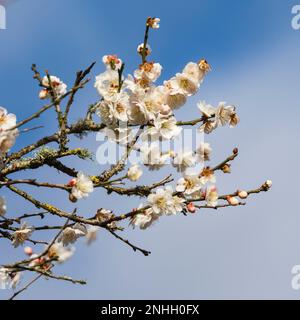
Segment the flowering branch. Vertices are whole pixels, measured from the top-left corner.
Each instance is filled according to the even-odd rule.
[[[244,206],[249,195],[265,192],[271,188],[272,182],[268,180],[258,188],[247,191],[241,189],[220,196],[216,186],[217,174],[230,174],[232,161],[238,156],[238,148],[234,149],[229,157],[215,166],[208,165],[212,151],[210,144],[204,141],[204,136],[223,126],[235,127],[239,122],[235,106],[222,102],[216,107],[201,101],[197,104],[200,116],[191,120],[176,120],[176,110],[184,106],[189,97],[196,94],[211,68],[205,59],[195,62],[189,62],[180,73],[158,85],[156,83],[162,72],[162,67],[159,63],[148,60],[151,53],[149,42],[150,31],[159,28],[160,18],[150,17],[146,21],[144,39],[137,49],[142,61],[132,75],[124,75],[125,63],[115,55],[105,55],[102,60],[107,70],[97,76],[94,85],[100,98],[84,110],[83,117],[74,123],[70,121],[70,116],[78,91],[84,88],[91,81],[87,77],[94,69],[95,61],[85,69],[77,72],[73,85],[69,90],[62,80],[46,71],[43,77],[33,63],[31,69],[40,89],[39,98],[50,101],[37,111],[20,122],[4,108],[0,108],[0,188],[7,189],[40,211],[7,215],[6,200],[0,196],[0,239],[7,239],[15,249],[29,242],[36,246],[36,252],[29,246],[24,247],[25,259],[0,267],[0,287],[17,288],[22,272],[32,272],[37,274],[31,281],[12,295],[11,300],[26,290],[40,278],[50,278],[85,285],[85,281],[54,274],[57,265],[66,262],[74,253],[74,243],[85,237],[88,245],[94,241],[101,228],[134,250],[148,256],[151,252],[137,246],[119,234],[126,228],[122,224],[126,219],[133,228],[147,229],[163,217],[181,214],[193,214],[200,210]],[[47,201],[43,202],[33,193],[36,188],[43,188],[67,194],[66,199],[74,203],[86,198],[99,187],[111,194],[141,198],[143,202],[126,213],[115,213],[114,209],[100,208],[94,212],[77,213],[76,208],[70,213]],[[91,152],[81,147],[71,148],[69,143],[77,138],[84,141],[85,135],[100,132],[119,149],[120,157],[109,162],[111,167],[98,169],[97,175],[89,175],[65,163],[65,159],[76,157],[83,161],[93,158]],[[30,144],[19,147],[14,152],[10,152],[21,132],[28,132],[41,126],[20,130],[22,126],[38,118],[51,108],[56,113],[57,131]],[[195,126],[202,139],[195,151],[182,142],[184,148],[180,150],[171,147],[174,140],[180,138],[184,130],[193,130]],[[181,175],[174,184],[175,172],[150,184],[137,184],[144,170],[157,171],[168,165]],[[44,181],[24,175],[29,170],[37,170],[45,166],[55,169],[64,178],[66,182]],[[44,225],[30,225],[26,222],[30,218],[34,221],[44,220]],[[59,220],[66,220],[65,224],[50,223],[49,215]],[[40,240],[31,239],[36,230],[45,237]],[[129,164],[132,155],[138,156],[138,163]],[[105,154],[97,154],[97,161],[101,164]],[[19,185],[26,185],[30,191],[20,189]],[[56,231],[54,238],[48,236]]]

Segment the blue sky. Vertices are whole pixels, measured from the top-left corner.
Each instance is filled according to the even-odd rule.
[[[163,80],[182,69],[186,62],[206,57],[213,69],[197,95],[191,99],[185,109],[176,114],[178,118],[190,119],[197,115],[196,102],[202,98],[214,104],[224,100],[237,106],[242,121],[236,129],[221,129],[207,137],[213,148],[213,161],[219,162],[237,145],[241,155],[234,163],[232,176],[218,176],[218,185],[221,191],[232,191],[238,187],[251,188],[270,178],[275,184],[271,192],[249,199],[247,206],[218,212],[204,211],[194,216],[165,218],[148,231],[127,231],[126,236],[153,253],[147,258],[131,251],[104,231],[99,232],[98,241],[88,248],[81,242],[73,259],[56,271],[88,280],[88,286],[81,287],[59,282],[42,280],[21,296],[26,299],[49,298],[99,299],[112,298],[135,299],[210,298],[285,298],[300,299],[300,292],[291,289],[291,268],[300,262],[300,215],[297,204],[299,172],[298,168],[299,150],[299,108],[300,32],[291,28],[291,9],[296,1],[264,0],[240,1],[236,0],[160,1],[126,1],[32,0],[20,0],[7,3],[7,30],[0,30],[1,91],[0,103],[22,119],[39,109],[38,89],[31,75],[30,66],[34,62],[43,70],[48,69],[71,85],[76,71],[97,59],[93,76],[102,71],[101,58],[105,53],[117,53],[126,63],[127,72],[132,72],[139,62],[135,47],[142,41],[146,16],[161,17],[161,29],[151,33],[150,44],[153,50],[152,58],[164,65]],[[116,211],[132,208],[139,203],[139,199],[108,198],[98,190],[89,200],[79,204],[79,211],[93,211],[100,206],[110,206],[113,200]],[[72,116],[75,120],[84,112],[87,105],[98,99],[91,83],[78,97],[75,103]],[[43,129],[20,137],[17,146],[21,146],[55,130],[55,122],[49,121],[51,111],[35,123],[46,125]],[[3,190],[8,202],[9,212],[30,211],[32,207]],[[67,211],[73,208],[60,195],[42,190],[38,193],[40,198],[63,206]],[[2,242],[0,262],[10,262],[23,251],[14,252],[9,244]],[[95,163],[74,160],[73,165],[78,165],[92,173],[100,169]],[[28,172],[26,176],[48,179],[53,177],[49,169],[44,168],[37,172]],[[91,135],[85,142],[94,153],[99,144]],[[0,291],[0,299],[8,296],[8,291]]]

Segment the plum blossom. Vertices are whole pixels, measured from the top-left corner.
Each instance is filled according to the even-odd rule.
[[[42,85],[47,87],[41,90],[39,95],[40,99],[50,98],[50,85],[51,83],[51,87],[56,97],[61,97],[67,93],[67,85],[57,77],[52,75],[50,76],[44,76],[42,80]],[[50,84],[49,81],[49,77],[50,79]]]
[[[111,70],[120,69],[122,65],[122,60],[115,55],[104,55],[102,59],[102,61],[107,67],[107,69],[113,69]]]
[[[12,235],[12,243],[15,248],[16,248],[21,245],[30,237],[34,230],[32,227],[28,226],[28,225],[25,221],[21,226],[21,228],[15,231]]]
[[[214,171],[212,170],[208,167],[207,167],[203,169],[200,175],[200,179],[202,184],[205,185],[206,183],[210,183],[214,184],[216,182],[216,178],[214,174]]]
[[[147,26],[148,26],[153,29],[157,29],[161,26],[159,26],[160,18],[152,17],[148,17],[147,22],[146,21]]]
[[[209,143],[207,143],[201,142],[199,146],[196,151],[198,158],[201,162],[208,161],[210,160],[210,156],[212,151],[212,149]]]
[[[119,77],[118,72],[114,70],[109,69],[104,72],[95,77],[96,78],[94,86],[97,90],[100,96],[101,96],[105,99],[109,99],[110,98],[114,95],[118,93],[119,89]]]
[[[155,214],[154,213],[152,208],[149,208],[140,213],[133,215],[130,221],[130,226],[131,224],[133,228],[138,227],[142,230],[144,230],[151,226],[153,223],[159,219],[159,215]],[[142,207],[140,206],[137,210],[138,210]]]
[[[218,203],[218,195],[217,188],[214,186],[209,186],[206,190],[205,201],[206,199],[207,206],[216,207]]]
[[[148,129],[145,133],[143,137],[145,139],[146,139],[148,134],[150,136],[152,141],[155,140],[159,139],[170,140],[175,138],[181,133],[182,129],[183,128],[179,126],[178,127],[176,118],[172,116],[167,118],[163,116],[159,115],[153,122],[153,126]]]
[[[57,240],[58,242],[62,242],[63,246],[67,246],[72,243],[76,242],[78,238],[85,236],[87,234],[87,230],[85,226],[85,225],[77,223],[74,226],[65,228],[60,235]]]
[[[177,183],[176,190],[177,192],[181,192],[185,194],[186,195],[191,195],[200,190],[203,186],[203,184],[197,173],[188,173],[190,174],[185,174],[184,177],[180,178]]]
[[[100,227],[96,226],[89,226],[87,229],[86,238],[88,246],[89,245],[97,239],[97,234],[100,229]]]
[[[94,188],[93,187],[93,183],[89,176],[85,175],[84,173],[80,171],[77,175],[77,178],[71,180],[69,184],[71,186],[72,186],[71,194],[75,199],[79,199],[88,197],[89,193],[93,192]]]
[[[137,51],[139,54],[143,54],[144,47],[144,43],[141,43],[139,46],[138,44]],[[152,51],[148,43],[146,46],[145,53],[145,55],[148,56],[150,55]]]
[[[136,181],[142,176],[143,172],[139,165],[135,164],[131,166],[128,171],[127,174],[128,179],[132,181]]]
[[[9,286],[10,282],[10,276],[9,269],[2,267],[0,269],[0,289],[5,289]]]
[[[134,75],[135,78],[139,80],[142,79],[144,79],[150,82],[154,82],[160,77],[162,69],[162,66],[158,63],[150,62],[146,62],[142,64],[141,64],[137,70],[135,70]]]
[[[6,109],[2,107],[0,107],[0,130],[1,132],[7,130],[12,129],[16,124],[16,115],[11,113],[8,113]]]
[[[149,167],[150,170],[157,170],[161,168],[161,167],[165,165],[170,156],[169,154],[162,154],[160,149],[158,145],[154,143],[153,143],[149,145],[145,143],[146,144],[142,145],[140,149],[141,153],[142,161],[145,165]]]
[[[182,172],[186,171],[187,168],[194,167],[196,164],[196,159],[195,155],[193,151],[183,151],[177,153],[173,160],[173,166],[178,169],[177,170],[178,172]]]
[[[58,242],[56,241],[49,249],[47,254],[50,260],[55,258],[58,263],[60,264],[65,262],[70,259],[73,255],[75,251],[75,248],[73,247],[67,247],[62,243],[64,242]]]

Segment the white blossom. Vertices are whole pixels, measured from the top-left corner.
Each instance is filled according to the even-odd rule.
[[[72,196],[76,198],[77,199],[85,198],[88,197],[89,193],[93,192],[94,188],[93,187],[93,183],[89,176],[85,175],[84,173],[80,171],[77,175],[77,179],[76,177],[74,183],[75,184],[72,188],[71,192]]]
[[[177,183],[176,190],[178,192],[182,192],[186,195],[191,195],[198,191],[202,188],[203,184],[197,173],[188,173],[190,174],[186,174],[181,178],[179,179]]]
[[[0,131],[3,131],[8,130],[14,127],[15,127],[16,123],[16,115],[11,113],[8,113],[6,109],[2,107],[0,107]]]
[[[55,76],[49,76],[50,80],[50,82],[49,84],[49,81],[48,76],[44,76],[42,80],[42,85],[46,87],[44,90],[43,88],[39,95],[41,99],[48,98],[50,97],[50,85],[51,82],[51,87],[56,97],[60,97],[67,93],[67,85],[57,77]]]
[[[214,186],[209,186],[206,191],[206,194],[205,199],[208,207],[209,206],[213,207],[217,206],[218,202],[218,195],[217,188]]]
[[[170,117],[165,118],[164,116],[159,115],[153,122],[153,126],[148,129],[143,136],[143,139],[147,139],[147,135],[151,135],[150,136],[152,140],[156,140],[161,138],[165,140],[170,140],[176,137],[181,133],[182,129],[183,128],[179,126],[178,127],[176,118],[172,116]]]
[[[224,102],[220,102],[216,111],[216,122],[217,126],[223,126],[227,124],[228,124],[231,126],[235,126],[238,122],[239,120],[236,114],[234,106],[226,106],[226,103]]]
[[[147,229],[149,227],[156,221],[159,219],[159,215],[155,214],[154,213],[152,208],[149,208],[144,211],[144,212],[136,214],[131,218],[130,223],[133,227],[133,228],[138,227],[143,230]],[[139,209],[140,208],[136,209],[139,210]]]
[[[205,185],[206,183],[210,183],[214,184],[216,182],[216,178],[213,170],[212,170],[208,167],[203,169],[200,175],[200,179],[202,184]]]
[[[109,69],[104,72],[95,77],[96,78],[94,86],[97,90],[100,96],[101,95],[104,99],[108,99],[110,98],[114,95],[118,93],[119,87],[119,77],[118,72],[114,70]]]
[[[142,79],[144,79],[150,82],[155,82],[159,77],[161,75],[162,67],[159,63],[149,62],[145,62],[139,66],[139,69],[135,70],[134,75],[135,78],[139,80]]]
[[[187,168],[195,166],[196,162],[196,158],[194,152],[192,151],[183,151],[177,153],[173,160],[173,166],[176,167],[178,172],[182,172],[186,170]]]
[[[102,59],[102,62],[106,65],[107,69],[110,69],[114,70],[116,69],[120,69],[122,65],[122,60],[115,55],[104,55]]]
[[[85,225],[77,223],[74,226],[65,228],[62,232],[58,239],[58,242],[62,242],[63,246],[66,246],[77,241],[78,238],[81,237],[85,236],[87,232]]]
[[[13,130],[9,130],[9,129],[5,131],[0,131],[0,155],[3,155],[7,153],[13,146],[15,144],[16,138],[18,135],[18,131],[17,129]]]
[[[107,138],[109,141],[117,143],[121,145],[126,145],[131,141],[133,137],[133,133],[131,129],[127,127],[120,127],[113,129],[107,128],[107,127],[102,130],[101,130]]]
[[[157,170],[159,169],[166,164],[166,161],[170,158],[169,154],[162,154],[160,149],[158,145],[154,143],[153,143],[149,145],[145,143],[146,144],[142,145],[140,149],[141,153],[142,161],[145,165],[149,167],[150,170]]]
[[[30,237],[33,232],[34,231],[32,227],[28,226],[26,222],[24,222],[21,226],[21,228],[15,231],[12,235],[12,243],[15,248],[22,244]]]
[[[141,43],[139,46],[138,44],[137,51],[139,54],[143,54],[144,48],[144,43]],[[146,45],[145,54],[146,56],[150,55],[152,51],[150,46],[149,45],[149,44]]]
[[[65,262],[72,257],[75,251],[75,248],[73,247],[67,247],[62,243],[64,242],[55,242],[49,249],[48,253],[48,257],[51,259],[56,258],[58,263],[60,263],[60,264]]]
[[[173,192],[172,188],[168,186],[169,187],[163,188],[158,188],[155,192],[150,194],[148,197],[148,201],[151,206],[154,213],[159,215],[164,214],[173,214],[174,212],[173,198],[172,196]]]
[[[100,227],[96,226],[88,226],[87,231],[86,238],[88,246],[89,245],[97,239],[97,234],[100,229]]]
[[[159,26],[160,20],[160,18],[152,17],[154,18],[149,17],[147,20],[147,24],[150,28],[157,29],[161,26]]]
[[[135,164],[131,166],[128,171],[127,174],[128,179],[130,179],[132,181],[136,181],[142,176],[143,172],[140,166],[136,164]]]
[[[212,151],[212,148],[211,148],[209,143],[207,143],[201,142],[199,146],[196,151],[198,158],[201,162],[208,161],[210,160],[210,156]]]
[[[209,118],[215,115],[216,113],[216,108],[209,104],[208,105],[205,101],[201,101],[197,103],[197,106],[201,112],[205,117]]]

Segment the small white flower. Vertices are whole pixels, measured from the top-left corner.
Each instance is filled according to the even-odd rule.
[[[1,107],[0,108],[0,131],[3,131],[8,130],[14,127],[15,127],[16,123],[16,115],[11,113],[7,113],[7,111],[5,108]]]
[[[16,130],[12,130],[0,131],[0,155],[3,155],[7,153],[13,146],[15,144],[16,138],[18,135],[18,129],[14,129]]]
[[[202,113],[205,117],[209,118],[215,115],[216,113],[216,107],[215,109],[212,105],[208,104],[207,105],[205,101],[201,101],[197,103],[197,106]]]
[[[181,152],[178,152],[173,161],[173,166],[176,167],[178,172],[182,172],[186,170],[187,168],[195,166],[196,162],[196,158],[193,151],[185,151]]]
[[[238,122],[239,121],[235,111],[235,107],[233,106],[226,106],[225,102],[220,102],[216,111],[216,122],[217,126],[223,126],[227,124],[228,124],[231,126],[235,126]]]
[[[86,235],[87,231],[86,227],[84,225],[77,223],[74,226],[65,228],[62,232],[58,239],[58,242],[62,242],[63,246],[66,246],[70,244],[70,243],[74,243],[80,237],[82,237]]]
[[[166,161],[170,158],[169,154],[162,154],[160,149],[158,145],[154,143],[150,144],[150,145],[146,144],[142,145],[140,149],[141,151],[142,162],[147,166],[148,166],[150,170],[157,170],[159,169],[166,164]]]
[[[200,175],[200,179],[202,184],[205,185],[206,183],[210,183],[214,184],[216,182],[216,178],[214,174],[214,173],[215,172],[208,167],[203,169]]]
[[[152,209],[153,208],[148,208],[142,213],[137,214],[132,217],[129,224],[133,226],[133,228],[138,227],[142,230],[144,230],[151,226],[153,223],[159,219],[159,216],[155,214],[154,213]]]
[[[140,69],[135,70],[134,75],[135,78],[139,80],[141,79],[145,79],[150,82],[155,82],[159,77],[161,75],[162,67],[159,63],[148,62],[144,62],[146,63],[141,64],[139,68]]]
[[[93,183],[89,176],[86,175],[82,172],[78,172],[77,177],[75,180],[75,184],[72,188],[71,192],[72,196],[76,198],[77,199],[88,197],[89,193],[93,192],[94,188],[93,187]]]
[[[86,238],[87,242],[88,246],[89,245],[97,239],[97,234],[100,229],[100,227],[96,226],[89,226],[87,230]]]
[[[104,55],[102,59],[102,62],[108,67],[106,68],[114,70],[116,69],[120,69],[122,65],[122,60],[117,57],[117,55]]]
[[[208,206],[214,207],[217,206],[218,202],[218,194],[217,190],[215,186],[209,186],[206,191],[206,197],[205,197],[207,205]]]
[[[75,248],[73,247],[65,247],[63,243],[61,242],[55,242],[50,248],[48,252],[48,257],[51,259],[55,258],[57,259],[56,261],[61,264],[65,262],[72,257],[75,251]]]
[[[104,72],[95,77],[96,78],[94,86],[97,90],[100,96],[101,95],[104,99],[108,99],[110,98],[114,95],[118,93],[119,87],[119,77],[118,72],[114,70],[109,69]]]
[[[152,17],[154,18],[149,17],[147,20],[147,24],[150,28],[157,29],[161,26],[159,26],[160,18]]]
[[[178,192],[182,192],[187,195],[191,195],[198,191],[202,188],[203,184],[199,177],[199,175],[195,173],[191,173],[189,174],[185,174],[184,177],[180,178],[177,183],[176,191]]]
[[[135,164],[131,166],[128,171],[127,174],[128,179],[130,179],[132,181],[136,181],[142,176],[143,172],[139,165]]]
[[[6,212],[7,209],[6,202],[5,198],[1,196],[0,199],[0,216],[4,216]]]
[[[148,201],[152,208],[154,213],[159,215],[164,214],[168,215],[169,214],[173,214],[174,210],[173,197],[172,198],[173,191],[171,187],[167,186],[165,189],[161,188],[157,189],[154,193],[151,193],[148,197]]]
[[[149,134],[151,137],[152,141],[161,138],[165,140],[170,140],[176,137],[181,133],[182,129],[183,128],[179,126],[178,127],[176,118],[172,116],[167,118],[164,117],[160,115],[153,121],[153,127],[151,127],[147,130],[143,136],[145,140]]]
[[[144,43],[141,43],[137,48],[137,52],[140,54],[142,54],[144,49]],[[145,51],[146,56],[150,55],[152,51],[149,45],[147,43]]]
[[[60,97],[67,93],[67,85],[58,78],[59,77],[53,76],[49,76],[51,85],[52,88],[56,97]],[[42,80],[42,83],[46,88],[41,91],[39,95],[42,99],[50,97],[50,91],[49,86],[50,88],[49,80],[47,76],[44,76]]]
[[[123,127],[112,129],[111,129],[107,127],[100,131],[104,133],[108,140],[119,144],[122,145],[126,145],[131,141],[133,137],[133,133],[131,129],[126,127],[122,128]]]
[[[208,161],[210,160],[210,156],[212,151],[212,148],[211,148],[209,143],[207,143],[201,142],[199,147],[197,148],[196,153],[198,157],[201,162]]]
[[[21,228],[13,233],[12,236],[12,243],[15,248],[22,244],[30,237],[33,232],[34,231],[32,227],[28,226],[26,222],[24,222],[21,226]]]
[[[185,67],[182,72],[182,73],[186,75],[190,78],[192,79],[197,83],[201,83],[201,82],[203,79],[203,71],[200,69],[198,64],[193,62],[189,62]]]
[[[173,196],[172,201],[173,199],[173,204],[174,210],[173,214],[175,214],[183,211],[183,209],[185,206],[185,199],[184,199],[181,197],[177,196]]]
[[[171,89],[171,93],[176,94],[181,94],[185,96],[190,96],[195,94],[198,89],[199,85],[195,80],[186,74],[181,73],[177,73],[175,77],[171,78],[167,84]]]

